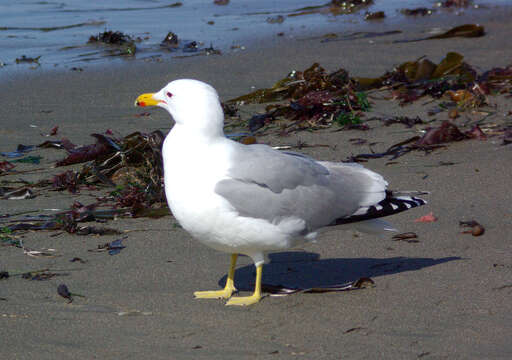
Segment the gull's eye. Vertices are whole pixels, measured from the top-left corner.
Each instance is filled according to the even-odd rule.
[[[171,98],[173,95],[171,92],[168,92],[166,93],[167,97]]]

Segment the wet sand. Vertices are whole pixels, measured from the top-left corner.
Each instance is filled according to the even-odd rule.
[[[24,235],[24,245],[35,249],[54,248],[62,256],[46,259],[28,257],[18,247],[0,247],[0,270],[20,271],[48,268],[69,274],[46,281],[31,281],[15,277],[0,281],[0,358],[5,359],[64,359],[68,358],[127,359],[243,359],[247,358],[406,359],[509,359],[512,355],[512,324],[510,234],[512,214],[510,204],[511,150],[497,136],[486,141],[471,140],[459,142],[427,155],[417,152],[399,158],[396,164],[386,165],[387,159],[370,160],[365,166],[384,175],[393,189],[429,190],[429,205],[387,218],[403,232],[417,232],[419,243],[399,242],[364,234],[333,230],[323,234],[318,242],[296,251],[273,254],[264,269],[264,283],[292,286],[319,286],[352,281],[363,276],[372,277],[376,287],[342,293],[308,294],[264,298],[259,304],[248,308],[225,307],[222,300],[193,300],[192,291],[214,289],[224,282],[230,256],[204,247],[179,228],[171,216],[158,219],[119,219],[106,225],[127,232],[126,247],[117,256],[87,251],[120,236],[56,236],[40,231]],[[468,63],[481,70],[509,64],[512,57],[511,27],[504,13],[495,19],[482,19],[488,35],[474,39],[452,39],[392,45],[391,40],[420,37],[424,26],[411,27],[411,35],[401,34],[381,38],[321,43],[317,40],[291,41],[277,40],[237,54],[174,60],[163,63],[136,64],[83,72],[35,72],[4,81],[5,92],[0,99],[2,122],[0,151],[12,151],[18,143],[37,144],[45,140],[40,134],[59,124],[59,134],[80,145],[93,142],[89,134],[112,128],[124,135],[136,130],[168,129],[171,124],[166,112],[151,108],[151,117],[135,117],[142,110],[132,107],[137,94],[157,90],[174,78],[193,77],[215,85],[224,100],[260,87],[268,87],[293,69],[303,69],[318,61],[330,71],[341,67],[358,76],[379,76],[392,66],[425,55],[437,63],[448,51],[459,51]],[[299,132],[285,138],[270,136],[257,139],[272,145],[295,144],[298,140],[330,146],[300,150],[322,160],[342,160],[353,154],[368,152],[368,145],[355,146],[348,139],[361,137],[377,144],[372,148],[377,152],[418,132],[400,125],[385,127],[379,122],[370,122],[371,131]],[[1,200],[2,213],[50,208],[68,208],[75,198],[87,204],[94,200],[85,190],[79,195],[49,192],[31,200]],[[404,115],[428,118],[424,99],[402,109],[393,101],[375,100],[371,115]],[[252,287],[254,269],[249,259],[242,256],[235,276],[238,288]],[[477,238],[460,232],[459,221],[473,219],[485,226],[485,234]],[[511,100],[491,97],[498,105],[498,113],[485,122],[505,124]],[[87,296],[68,303],[56,293],[59,283],[66,283],[71,291]],[[48,167],[63,156],[62,152],[47,150],[30,153],[44,156],[40,167]],[[432,211],[439,219],[435,223],[418,223],[413,220]],[[27,179],[43,178],[62,169],[50,169]],[[75,256],[89,261],[83,264],[69,262]],[[240,109],[244,117],[252,115],[248,108]],[[454,121],[459,125],[468,120],[465,116]],[[448,117],[443,112],[434,124]],[[440,162],[455,164],[439,167]]]

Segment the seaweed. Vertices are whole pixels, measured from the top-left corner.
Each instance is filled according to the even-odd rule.
[[[24,163],[35,164],[39,164],[42,157],[40,156],[29,156],[19,159],[11,160],[11,162]]]
[[[78,192],[78,173],[71,170],[64,171],[66,172],[55,175],[52,180],[52,187],[57,190],[63,190],[65,189],[74,194]]]
[[[30,199],[35,197],[36,196],[30,188],[23,186],[22,187],[13,189],[11,188],[0,187],[0,195],[1,199],[15,200]]]
[[[507,127],[509,128],[505,129],[503,137],[502,145],[507,145],[512,143],[512,127]]]
[[[375,32],[356,32],[340,36],[334,33],[330,33],[325,35],[321,37],[321,43],[336,41],[344,41],[358,39],[366,39],[386,36],[399,34],[403,32],[399,30],[389,30],[391,31]],[[315,39],[319,37],[308,38],[311,39]]]
[[[105,31],[95,36],[93,34],[89,39],[89,43],[101,42],[110,45],[124,45],[128,43],[133,42],[133,40],[130,36],[123,33],[119,31]]]
[[[206,55],[221,55],[221,51],[214,48],[212,44],[208,47],[202,47],[200,43],[196,41],[189,41],[185,42],[181,41],[176,33],[172,32],[168,32],[164,39],[160,43],[160,47],[169,51],[180,51],[188,55],[181,56],[177,56],[177,58],[193,56]]]
[[[70,152],[76,148],[76,147],[77,146],[70,142],[70,140],[66,138],[62,138],[61,140],[48,140],[38,145],[37,146],[37,147],[42,148],[49,148],[64,149]]]
[[[173,32],[168,32],[168,33],[165,38],[161,41],[160,46],[169,49],[174,49],[178,48],[179,44],[179,42],[178,35]]]
[[[110,46],[111,48],[111,56],[131,56],[135,55],[137,48],[136,50],[135,40],[130,36],[119,31],[113,31],[109,30],[95,35],[90,36],[88,42],[90,44],[96,44],[98,43]]]
[[[259,89],[247,94],[228,100],[225,104],[236,104],[241,105],[249,103],[268,103],[263,114],[257,114],[250,118],[247,124],[251,132],[265,132],[276,120],[285,119],[291,121],[277,125],[280,135],[286,135],[295,130],[324,128],[336,124],[345,129],[369,129],[364,122],[364,114],[370,110],[368,92],[389,91],[392,98],[398,101],[402,107],[426,96],[436,99],[449,99],[452,103],[440,103],[438,112],[450,109],[449,118],[454,119],[460,116],[460,112],[488,104],[487,96],[492,93],[512,93],[512,65],[502,68],[494,68],[479,75],[475,69],[464,61],[464,56],[455,52],[448,52],[444,58],[437,64],[423,56],[415,60],[405,62],[377,78],[351,77],[345,69],[339,69],[329,74],[317,63],[302,71],[293,70],[284,78],[275,82],[272,87]],[[401,122],[409,126],[420,123],[418,119],[390,118],[386,123]]]
[[[407,127],[410,128],[416,125],[420,124],[424,124],[424,121],[418,116],[414,117],[414,118],[406,116],[394,116],[392,117],[388,117],[381,119],[379,119],[383,121],[385,126],[389,126],[396,123],[403,124]]]
[[[409,243],[417,243],[419,242],[417,234],[413,232],[407,232],[405,233],[401,233],[393,236],[392,239],[394,241],[403,241]]]
[[[349,123],[353,124],[360,123],[359,119],[363,112],[368,111],[370,105],[365,94],[356,92],[354,83],[349,77],[344,68],[329,74],[317,62],[303,71],[293,71],[284,78],[278,81],[270,88],[257,90],[251,93],[229,100],[228,103],[262,103],[289,100],[289,104],[275,104],[267,106],[267,113],[253,118],[248,122],[253,132],[262,127],[264,123],[277,117],[283,117],[295,121],[294,125],[298,128],[325,127],[334,122],[342,124]]]
[[[59,284],[57,288],[57,293],[62,297],[68,300],[68,303],[71,303],[73,300],[73,296],[84,297],[86,296],[70,292],[68,286],[65,284]]]
[[[400,10],[400,14],[401,13],[406,16],[419,16],[417,15],[423,16],[432,15],[435,10],[423,7],[418,7],[420,8],[409,9],[405,8]]]
[[[466,234],[471,234],[474,236],[480,236],[484,234],[485,232],[485,228],[475,220],[470,220],[472,221],[459,221],[459,226],[466,228],[470,228],[467,230],[465,230],[461,233]]]
[[[197,52],[199,49],[199,44],[195,41],[190,41],[192,42],[185,43],[183,47],[183,52],[188,53],[193,52]]]
[[[315,6],[310,6],[297,9],[293,12],[287,15],[291,17],[296,16],[315,14],[328,14],[336,16],[339,15],[345,15],[352,14],[373,4],[373,0],[331,0],[330,2],[323,5]]]
[[[348,74],[345,70],[341,69],[331,74],[327,74],[324,68],[317,63],[302,71],[292,71],[284,78],[276,82],[271,88],[265,89],[260,89],[245,95],[229,100],[228,103],[263,103],[279,101],[287,99],[298,100],[313,91],[320,95],[322,91],[338,91],[348,84],[349,80]]]
[[[26,55],[22,55],[20,58],[16,58],[15,60],[16,64],[20,64],[24,63],[35,64],[40,65],[39,60],[41,57],[42,56],[32,57],[27,57]]]
[[[470,0],[445,0],[440,2],[439,1],[439,6],[444,8],[457,7],[466,7],[470,6],[473,2]]]
[[[12,158],[24,156],[26,153],[31,151],[35,149],[35,147],[36,146],[19,144],[16,150],[15,151],[7,152],[0,152],[0,156],[1,155],[8,158]]]
[[[464,132],[460,131],[458,127],[449,121],[445,121],[438,127],[428,128],[423,137],[415,136],[390,146],[386,151],[379,153],[372,153],[368,154],[364,153],[348,157],[345,162],[361,162],[370,159],[376,159],[388,156],[393,160],[406,154],[412,151],[422,151],[428,154],[437,149],[444,147],[449,143],[469,139],[485,139],[485,135],[481,129],[476,125],[470,130]]]
[[[318,293],[337,292],[344,291],[359,290],[375,286],[375,282],[370,278],[366,277],[362,277],[354,281],[348,283],[314,287],[308,288],[302,288],[294,287],[292,288],[281,285],[276,285],[264,283],[262,285],[262,291],[266,292],[270,294],[270,296],[276,297],[285,296],[302,293],[306,293],[313,294]],[[246,290],[245,288],[240,290]]]
[[[450,29],[446,32],[428,37],[427,39],[442,39],[456,37],[470,37],[468,38],[476,37],[480,37],[485,35],[485,30],[482,25],[474,24],[464,24]]]
[[[159,130],[148,134],[136,132],[119,139],[93,133],[97,143],[81,147],[66,146],[70,152],[69,156],[56,164],[63,166],[82,162],[86,162],[79,171],[68,170],[53,176],[52,180],[42,180],[29,186],[50,189],[56,191],[68,190],[71,194],[79,192],[81,187],[91,188],[94,184],[120,185],[106,197],[97,197],[96,202],[86,205],[75,200],[70,209],[53,215],[41,216],[26,216],[16,220],[12,219],[4,228],[10,235],[2,237],[2,243],[16,244],[11,235],[19,231],[62,231],[77,235],[106,235],[119,234],[119,230],[103,227],[80,225],[80,223],[94,221],[100,222],[120,216],[143,217],[159,217],[169,215],[169,210],[166,206],[162,179],[163,171],[161,152],[164,136]],[[20,187],[0,187],[0,197],[4,199],[27,199],[37,195],[25,184]],[[63,150],[65,141],[44,142],[40,147],[56,147]],[[3,167],[7,171],[15,166],[6,161]],[[12,215],[6,214],[1,218],[8,218]]]
[[[7,172],[11,170],[16,166],[11,163],[12,162],[6,161],[0,161],[0,174]]]
[[[422,57],[414,61],[409,61],[401,64],[391,71],[377,78],[354,78],[358,85],[358,90],[383,89],[390,90],[393,98],[400,101],[400,105],[405,105],[428,95],[435,99],[439,99],[447,94],[463,91],[466,96],[458,95],[460,108],[482,106],[486,101],[484,93],[478,85],[480,80],[475,70],[469,65],[463,61],[463,56],[455,52],[450,52],[437,65],[429,60]]]
[[[126,248],[127,247],[122,244],[122,241],[126,239],[128,237],[125,237],[118,239],[111,242],[102,244],[97,246],[97,248],[89,250],[91,252],[101,252],[108,251],[109,255],[113,256],[119,254],[122,249]]]
[[[448,121],[444,121],[439,127],[433,128],[428,129],[421,139],[416,142],[416,146],[424,146],[440,144],[445,143],[462,140],[468,138],[468,136],[461,132],[456,125]]]
[[[378,11],[376,12],[366,12],[364,18],[366,20],[380,20],[385,18],[386,16],[384,12],[385,11]]]
[[[401,43],[414,42],[426,40],[443,39],[457,37],[465,37],[467,38],[480,37],[485,35],[485,30],[482,25],[474,24],[464,24],[450,29],[442,33],[422,38],[415,39],[401,40],[396,40],[392,42],[397,43]]]
[[[125,208],[133,216],[162,216],[169,213],[167,209],[161,210],[152,208],[153,204],[165,204],[165,198],[162,185],[163,167],[161,151],[164,137],[160,130],[148,134],[139,132],[132,133],[120,139],[98,134],[92,134],[97,140],[96,144],[89,145],[73,149],[68,157],[56,163],[58,167],[77,163],[86,162],[78,172],[69,170],[54,176],[50,183],[53,190],[67,190],[72,193],[78,192],[81,184],[86,185],[102,184],[110,187],[117,186],[116,190],[112,192],[109,200],[115,208]],[[82,208],[75,204],[75,210]]]
[[[280,24],[284,22],[285,18],[281,15],[279,15],[272,17],[268,17],[266,20],[267,23],[272,24]]]
[[[90,135],[96,138],[96,143],[71,150],[70,154],[64,159],[57,162],[56,165],[57,167],[61,166],[65,166],[73,164],[85,162],[98,159],[103,159],[107,156],[111,154],[115,151],[119,149],[119,147],[114,140],[103,135],[99,134]]]

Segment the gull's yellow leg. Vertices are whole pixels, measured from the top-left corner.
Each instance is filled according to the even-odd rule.
[[[261,264],[256,267],[256,272],[255,289],[253,295],[246,297],[233,297],[229,299],[226,305],[232,305],[245,306],[254,304],[260,301],[261,297],[261,290],[262,272],[263,264]]]
[[[229,299],[234,291],[236,293],[236,289],[234,285],[234,278],[235,268],[237,260],[238,254],[231,254],[231,263],[227,278],[225,287],[223,290],[211,291],[198,291],[194,292],[194,298],[207,298],[211,299],[214,298],[218,299],[220,298],[225,299]]]

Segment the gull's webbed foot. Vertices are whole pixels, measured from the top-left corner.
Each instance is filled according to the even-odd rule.
[[[245,306],[252,305],[260,301],[262,297],[261,294],[261,289],[262,271],[263,265],[261,264],[256,267],[256,272],[255,289],[253,295],[245,297],[236,297],[230,298],[226,304],[228,306],[234,305],[239,306]]]
[[[198,291],[194,292],[194,296],[195,298],[204,299],[228,299],[231,297],[233,293],[237,291],[235,287],[231,285],[229,287],[227,283],[227,285],[223,290],[211,291]]]
[[[230,305],[241,306],[246,306],[255,304],[260,301],[261,297],[262,298],[261,294],[253,294],[253,295],[245,297],[233,297],[228,300],[226,304],[226,306],[232,306]]]
[[[233,293],[237,291],[234,285],[234,275],[237,258],[238,254],[231,254],[231,263],[226,282],[226,284],[223,290],[211,291],[198,291],[194,292],[194,297],[202,299],[229,299]]]

